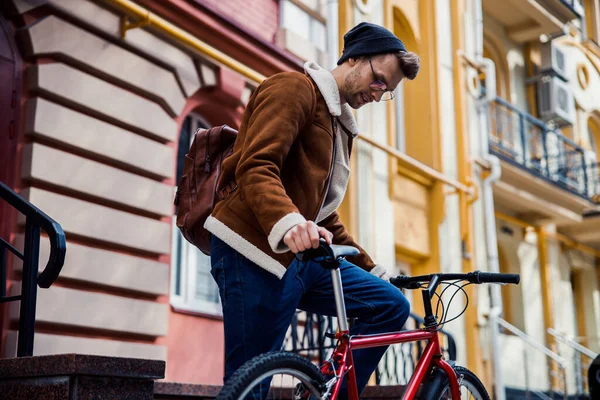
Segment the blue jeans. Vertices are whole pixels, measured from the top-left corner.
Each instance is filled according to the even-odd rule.
[[[223,309],[225,340],[225,383],[237,369],[254,356],[267,352],[280,350],[286,333],[296,309],[328,316],[336,316],[336,310],[331,273],[314,261],[307,262],[293,261],[281,280],[274,275],[255,264],[213,235],[211,242],[211,273],[219,288]],[[383,333],[401,330],[409,315],[410,303],[396,287],[349,262],[344,260],[340,267],[348,318],[358,318],[351,330],[351,335]],[[363,390],[387,347],[376,347],[353,351],[359,394]]]

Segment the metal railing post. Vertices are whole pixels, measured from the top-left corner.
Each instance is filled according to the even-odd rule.
[[[528,364],[527,353],[527,349],[523,352],[524,364],[524,378],[525,382],[526,400],[530,399],[529,381],[528,372]]]
[[[591,194],[589,193],[587,173],[587,166],[585,158],[585,153],[581,151],[581,158],[583,171],[584,189],[585,196],[589,198],[591,197]]]
[[[582,367],[581,359],[581,355],[576,352],[574,352],[574,360],[575,374],[577,395],[580,395],[584,393],[584,391],[583,376],[581,375]]]
[[[542,159],[546,162],[545,163],[546,176],[550,178],[550,169],[547,145],[547,135],[548,131],[545,127],[542,130],[542,145],[543,155]]]
[[[0,279],[2,288],[0,290],[0,303],[20,301],[19,330],[18,334],[17,357],[33,356],[37,292],[37,287],[49,288],[58,277],[64,264],[66,252],[66,238],[60,225],[42,211],[26,200],[5,184],[0,181],[0,198],[25,216],[25,240],[23,254],[5,239],[0,237]],[[6,249],[23,261],[22,281],[20,294],[6,297],[6,272],[7,268]],[[47,234],[50,242],[50,253],[45,267],[39,275],[40,239],[41,229]]]
[[[40,229],[37,225],[33,224],[29,217],[26,220],[26,227],[24,253],[23,268],[23,274],[21,292],[22,297],[20,307],[19,330],[17,354],[18,357],[33,355],[37,292],[37,282],[39,257]]]
[[[528,162],[527,161],[527,142],[525,132],[524,115],[520,113],[518,113],[519,117],[519,129],[521,142],[522,150],[523,165],[527,167]]]
[[[7,262],[6,257],[7,255],[5,247],[0,244],[0,298],[4,298],[6,295],[6,285],[7,281],[6,274],[6,264]]]

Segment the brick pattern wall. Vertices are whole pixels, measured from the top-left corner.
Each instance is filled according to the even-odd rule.
[[[279,25],[278,0],[202,0],[202,3],[221,14],[230,18],[267,41],[273,43]]]

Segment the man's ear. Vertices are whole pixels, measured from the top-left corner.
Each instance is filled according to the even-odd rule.
[[[354,66],[355,65],[359,62],[359,58],[354,58],[350,57],[348,60],[350,66]]]

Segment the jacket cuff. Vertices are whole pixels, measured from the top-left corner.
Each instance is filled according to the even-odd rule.
[[[369,272],[374,275],[380,278],[385,277],[383,276],[387,274],[387,271],[385,267],[379,264],[376,265],[376,266],[372,268]]]
[[[273,252],[278,253],[284,253],[290,250],[288,246],[283,243],[283,239],[285,235],[290,229],[299,224],[307,221],[300,213],[294,212],[286,215],[277,222],[273,227],[268,237],[268,242]]]

